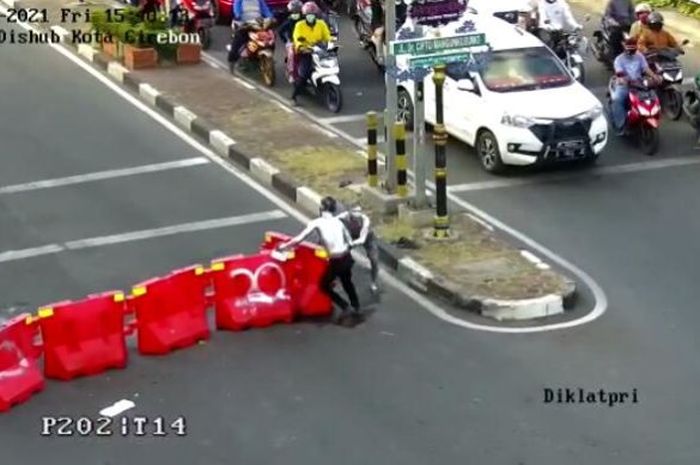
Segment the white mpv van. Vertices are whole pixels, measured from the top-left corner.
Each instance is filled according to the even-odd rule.
[[[607,144],[608,128],[601,103],[589,90],[577,82],[552,51],[537,38],[517,27],[490,16],[468,14],[464,17],[476,23],[476,32],[483,32],[493,51],[490,61],[481,72],[464,72],[456,65],[448,65],[444,89],[444,120],[449,135],[474,147],[484,169],[496,173],[503,170],[504,165],[532,165],[538,163],[579,160],[594,162]],[[411,128],[413,124],[413,84],[409,80],[398,83],[398,117]],[[428,123],[435,124],[435,89],[431,74],[424,80],[425,118]],[[444,38],[453,34],[450,24],[440,30]]]

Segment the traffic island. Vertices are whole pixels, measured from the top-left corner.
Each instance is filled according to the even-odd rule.
[[[491,227],[452,206],[451,230],[453,238],[436,241],[431,238],[431,227],[419,227],[405,218],[372,206],[362,194],[363,186],[367,185],[367,161],[363,150],[272,98],[267,97],[246,82],[231,77],[229,73],[202,64],[179,68],[128,71],[99,51],[81,46],[80,55],[108,73],[112,78],[172,119],[176,124],[209,145],[218,154],[232,161],[312,215],[317,215],[321,197],[331,194],[345,204],[361,203],[373,220],[379,239],[381,258],[386,267],[410,285],[424,293],[447,301],[457,307],[499,320],[518,320],[544,317],[560,313],[573,301],[576,286],[570,280],[496,235]]]

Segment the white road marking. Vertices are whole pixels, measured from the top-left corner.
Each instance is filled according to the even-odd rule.
[[[85,183],[123,177],[163,171],[200,165],[209,164],[210,160],[205,157],[196,157],[177,161],[145,165],[135,167],[109,170],[60,178],[43,180],[20,184],[0,187],[0,195],[17,193]]]
[[[69,250],[75,250],[149,239],[168,236],[185,233],[189,233],[242,225],[280,219],[287,217],[285,213],[279,210],[271,210],[269,211],[217,219],[193,222],[171,226],[112,235],[65,242],[64,247]]]
[[[250,90],[254,90],[256,88],[242,79],[237,77],[233,77],[233,79],[237,82]]]
[[[135,407],[135,403],[132,401],[123,399],[110,406],[99,411],[99,415],[109,417],[114,417],[127,411]]]
[[[353,115],[344,115],[332,117],[324,118],[320,118],[319,121],[326,124],[338,124],[363,121],[367,120],[365,114],[355,114]]]
[[[280,102],[276,100],[273,100],[273,103],[277,105],[279,107],[284,111],[290,114],[295,114],[293,113],[295,112],[285,105],[284,105]]]
[[[577,267],[520,233],[465,202],[452,194],[448,194],[451,200],[488,222],[524,242],[529,242],[532,248],[539,251],[543,255],[548,257],[580,278],[592,291],[596,300],[596,305],[592,311],[580,318],[563,323],[521,328],[509,328],[473,323],[453,316],[427,298],[396,278],[384,269],[380,270],[382,277],[388,284],[402,292],[436,317],[446,322],[469,329],[498,333],[533,333],[574,327],[594,320],[604,313],[608,305],[606,295],[593,279]],[[231,165],[154,110],[150,108],[78,58],[63,46],[52,44],[48,45],[67,58],[103,84],[186,142],[244,183],[259,193],[300,222],[309,222],[309,217],[290,206],[277,195],[253,180],[250,176]],[[352,137],[341,131],[335,132],[344,139],[352,142]],[[277,95],[267,89],[258,89],[269,95]],[[311,119],[314,116],[307,113]]]
[[[53,244],[37,247],[12,251],[0,252],[0,263],[13,261],[57,253],[111,245],[195,232],[205,231],[222,228],[286,218],[287,214],[278,209],[270,211],[187,223],[164,227],[91,238],[69,241],[62,244]]]
[[[460,193],[521,186],[535,184],[541,184],[548,181],[556,181],[580,178],[588,178],[592,176],[613,175],[679,167],[700,164],[700,157],[696,156],[686,156],[659,160],[622,164],[610,166],[594,168],[581,173],[570,174],[560,173],[535,177],[507,179],[499,179],[454,185],[448,187],[449,193]]]

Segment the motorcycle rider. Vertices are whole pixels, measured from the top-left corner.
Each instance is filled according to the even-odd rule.
[[[664,20],[662,15],[658,12],[653,12],[649,15],[648,22],[648,29],[644,30],[638,39],[638,48],[641,53],[647,53],[657,51],[661,49],[674,49],[680,53],[684,52],[680,45],[673,35],[664,29]]]
[[[559,42],[561,32],[577,32],[583,29],[582,25],[576,21],[566,0],[538,0],[538,6],[539,26],[540,30],[548,32],[548,37],[541,37],[541,39],[561,57],[563,52],[556,49]]]
[[[635,20],[634,9],[634,4],[633,0],[609,0],[604,13],[604,21],[609,25],[610,31],[610,45],[614,56],[618,56],[623,50],[624,34],[628,32],[632,24]]]
[[[644,30],[648,29],[648,20],[649,16],[653,11],[650,5],[646,3],[639,3],[635,8],[635,13],[637,20],[631,25],[629,36],[633,38],[638,39]]]
[[[612,121],[614,128],[618,131],[618,135],[624,135],[627,110],[627,105],[629,94],[629,83],[632,81],[638,81],[645,75],[657,82],[657,77],[650,68],[644,55],[638,51],[637,43],[634,38],[628,38],[624,44],[624,52],[617,57],[614,62],[614,70],[616,75],[614,88],[611,91],[611,103]]]
[[[265,0],[234,0],[232,4],[232,15],[234,32],[228,55],[228,62],[232,68],[240,57],[240,49],[247,43],[248,37],[248,31],[244,24],[262,18],[266,19],[273,18],[273,14]]]
[[[289,14],[286,20],[282,24],[279,29],[279,36],[284,44],[292,41],[293,34],[295,25],[301,18],[302,7],[303,5],[300,0],[291,0],[287,5],[287,9]]]
[[[295,105],[297,104],[297,97],[303,90],[307,81],[310,77],[313,70],[313,64],[311,52],[313,47],[320,44],[328,45],[331,39],[331,34],[328,25],[319,16],[321,12],[320,8],[312,1],[308,1],[302,5],[302,12],[303,20],[298,21],[294,27],[293,36],[294,49],[296,53],[297,69],[297,74],[293,93],[291,98]]]

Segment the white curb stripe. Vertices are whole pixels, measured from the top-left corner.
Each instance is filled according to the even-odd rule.
[[[482,302],[483,306],[481,313],[482,316],[491,317],[498,321],[513,320],[524,320],[560,314],[564,312],[563,303],[561,296],[551,294],[543,297],[533,299],[517,300],[484,299]]]
[[[109,62],[107,72],[112,76],[122,84],[124,79],[124,74],[128,73],[128,70],[119,64],[115,62]]]
[[[145,83],[141,83],[139,86],[139,95],[148,103],[153,106],[157,105],[156,104],[156,97],[160,95],[160,92],[149,84]]]
[[[93,47],[88,44],[84,44],[80,43],[82,44],[78,44],[78,54],[86,58],[88,61],[93,62],[96,51]]]
[[[414,287],[422,291],[427,291],[427,282],[434,277],[433,273],[410,257],[405,257],[398,261],[397,273],[401,278],[405,280]]]
[[[59,25],[55,25],[50,27],[50,29],[60,36],[62,40],[67,36],[71,34],[68,30]]]
[[[228,156],[229,151],[229,147],[235,144],[235,141],[219,130],[212,130],[209,135],[209,142],[214,148],[218,153],[224,156]]]
[[[317,215],[320,204],[321,204],[322,196],[317,193],[313,190],[305,186],[297,188],[296,202],[300,207],[306,211]]]
[[[250,90],[254,90],[255,88],[255,87],[241,79],[237,77],[232,78],[241,85],[245,87]]]
[[[197,117],[195,114],[183,106],[176,106],[173,111],[173,115],[176,122],[185,129],[190,130],[192,123]]]
[[[192,158],[168,162],[144,165],[133,167],[109,170],[78,175],[37,181],[26,183],[0,187],[0,195],[17,193],[52,188],[116,178],[188,167],[211,163],[209,159],[205,157],[195,157]]]
[[[261,158],[254,158],[250,160],[250,170],[252,175],[267,185],[272,185],[272,177],[280,172],[280,170],[271,165],[266,161]]]

